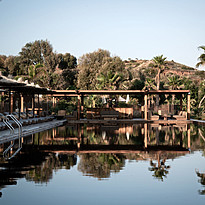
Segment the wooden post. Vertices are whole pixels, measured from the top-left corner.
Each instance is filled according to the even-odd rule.
[[[78,99],[77,110],[77,119],[80,120],[81,106],[81,99],[80,95],[78,95]]]
[[[47,97],[47,112],[46,112],[48,116],[49,108],[49,100],[47,95],[46,99]]]
[[[84,118],[84,97],[85,96],[81,95],[81,118]]]
[[[55,97],[53,97],[53,107],[55,107]]]
[[[28,94],[25,98],[25,102],[26,112],[26,117],[28,117]]]
[[[182,111],[182,95],[180,95],[180,111]]]
[[[57,101],[56,97],[54,103],[55,103],[55,107],[56,107]]]
[[[147,148],[147,140],[148,130],[148,126],[146,122],[144,125],[144,147]]]
[[[24,112],[24,98],[22,94],[21,97],[21,112]]]
[[[190,97],[190,93],[188,93],[187,100],[187,119],[190,120],[190,107],[191,109],[190,100],[191,100]]]
[[[191,146],[191,135],[190,124],[188,124],[188,132],[187,130],[188,138],[188,147],[190,150]]]
[[[3,114],[4,110],[4,100],[1,99],[1,111]],[[1,93],[3,99],[4,96],[4,92]]]
[[[173,126],[171,127],[172,135],[172,145],[176,144],[175,143],[175,131]]]
[[[12,114],[13,113],[14,103],[14,97],[12,96],[14,96],[12,91],[11,93],[10,91],[10,113]]]
[[[11,114],[11,89],[9,89],[9,114]]]
[[[148,114],[147,116],[148,112],[147,99],[148,96],[147,95],[149,94],[145,93],[144,98],[144,119],[147,120],[148,120]]]
[[[21,114],[20,116],[21,112],[21,95],[22,94],[18,93],[18,116],[20,120],[20,118]]]
[[[37,113],[39,117],[40,115],[40,104],[39,93],[38,96],[38,112]]]
[[[81,143],[81,135],[80,124],[77,125],[78,139],[77,144],[77,148],[80,149]]]
[[[34,118],[35,110],[35,94],[33,94],[32,97],[32,106],[33,116]]]

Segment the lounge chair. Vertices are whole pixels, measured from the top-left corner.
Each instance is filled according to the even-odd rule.
[[[173,115],[173,119],[174,118],[177,120],[187,120],[187,112],[183,111],[180,111],[178,115]]]

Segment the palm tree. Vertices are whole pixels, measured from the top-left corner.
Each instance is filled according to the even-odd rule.
[[[205,46],[199,46],[198,49],[202,49],[204,52],[204,53],[201,54],[198,59],[200,62],[199,61],[196,65],[197,69],[199,66],[204,66],[205,65]]]
[[[152,59],[157,67],[158,71],[155,79],[157,87],[157,90],[159,90],[160,86],[160,73],[164,70],[165,66],[165,63],[166,57],[163,57],[163,55],[159,55],[161,56],[157,56]]]
[[[102,73],[97,77],[98,83],[96,87],[99,89],[110,89],[115,90],[119,88],[120,82],[124,81],[123,80],[123,75],[119,73],[115,73],[111,71],[109,71],[105,74]]]
[[[167,86],[173,90],[176,90],[181,88],[182,86],[182,81],[180,77],[175,75],[171,76],[167,78],[168,81],[166,85]],[[175,96],[176,95],[172,95],[172,104],[174,104]]]
[[[165,63],[166,57],[163,57],[163,55],[159,55],[161,56],[157,56],[152,59],[157,67],[158,70],[157,73],[155,80],[156,81],[157,89],[158,91],[160,88],[160,73],[164,70],[165,66]],[[159,94],[156,99],[156,105],[159,106]]]

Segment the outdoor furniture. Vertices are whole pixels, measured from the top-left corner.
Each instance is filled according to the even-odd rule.
[[[101,114],[101,117],[105,120],[115,120],[119,118],[119,112],[118,112],[114,110],[109,110],[107,111],[106,109],[105,111],[101,111],[100,116]]]
[[[77,120],[77,111],[73,111],[72,115],[66,115],[67,120]]]
[[[173,115],[173,119],[174,118],[177,120],[187,120],[187,112],[183,111],[180,111],[178,115]]]
[[[66,117],[66,110],[58,110],[57,117],[57,119],[62,119]]]
[[[150,115],[150,120],[159,120],[159,115],[152,115],[151,117]]]
[[[159,120],[159,115],[152,115],[152,113],[153,112],[149,111],[149,119],[152,120]]]

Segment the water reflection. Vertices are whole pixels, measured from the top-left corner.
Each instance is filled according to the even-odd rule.
[[[202,187],[203,185],[204,190],[200,190],[198,191],[200,195],[205,195],[205,173],[201,172],[200,173],[197,169],[196,172],[196,173],[199,178],[198,182],[201,183]]]
[[[19,178],[24,178],[28,181],[32,181],[39,184],[49,183],[53,177],[53,171],[57,172],[60,169],[70,169],[77,164],[77,170],[85,176],[90,176],[100,180],[110,178],[112,173],[118,173],[125,167],[126,161],[145,161],[149,162],[147,169],[156,180],[163,181],[168,177],[171,168],[169,161],[189,153],[192,151],[205,149],[205,139],[204,141],[205,129],[202,127],[198,127],[188,124],[184,124],[179,126],[173,125],[141,124],[130,125],[102,125],[94,126],[78,125],[58,127],[47,131],[35,134],[23,140],[23,146],[20,154],[10,161],[6,161],[0,156],[0,190],[9,185],[16,185]],[[199,191],[199,194],[205,195],[205,174],[198,171],[195,172],[203,189]],[[1,152],[8,146],[5,144],[0,146]],[[79,158],[79,162],[77,162],[77,155]]]
[[[170,166],[165,164],[166,162],[166,157],[163,157],[161,160],[161,155],[159,154],[157,154],[157,162],[153,162],[152,158],[150,161],[150,164],[149,171],[152,171],[153,173],[153,175],[152,176],[162,181],[163,181],[164,178],[166,178],[169,172]]]
[[[118,172],[124,167],[126,157],[121,154],[115,154],[111,153],[107,154],[103,153],[90,153],[92,154],[87,154],[81,155],[79,164],[78,165],[78,170],[84,174],[86,176],[91,176],[95,177],[99,179],[103,179],[111,177],[110,176],[111,172],[117,173]]]

